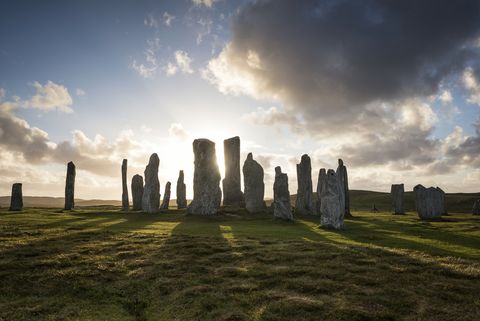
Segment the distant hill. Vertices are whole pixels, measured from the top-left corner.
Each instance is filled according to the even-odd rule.
[[[391,200],[390,193],[372,191],[358,190],[350,190],[350,198],[351,210],[371,210],[373,203],[379,211],[391,211]],[[480,193],[446,193],[447,210],[451,212],[464,213],[470,213],[472,209],[473,204],[476,199],[480,199]],[[64,205],[64,197],[44,197],[24,196],[24,207],[62,208]],[[121,206],[121,200],[102,200],[96,199],[90,200],[76,199],[75,204],[80,207],[85,206],[99,206],[103,205],[114,206]],[[413,192],[405,192],[405,211],[415,211],[414,202],[414,197]],[[0,207],[9,207],[10,203],[10,196],[0,196]],[[293,207],[295,203],[296,194],[291,196]],[[271,199],[265,199],[268,206],[272,201]],[[175,200],[171,200],[170,205],[175,207]],[[313,196],[316,197],[316,192]]]

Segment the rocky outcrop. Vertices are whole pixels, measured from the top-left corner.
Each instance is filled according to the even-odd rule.
[[[168,209],[169,207],[170,198],[171,190],[171,182],[168,181],[165,186],[165,190],[162,203],[160,207],[160,209]]]
[[[213,215],[217,213],[221,202],[221,190],[219,186],[220,180],[220,175],[216,158],[215,143],[207,139],[196,139],[193,143],[194,159],[195,157],[194,166],[193,199],[187,209],[187,214]]]
[[[124,211],[128,211],[129,209],[129,201],[127,183],[127,159],[123,159],[121,168],[122,180],[122,210]]]
[[[149,162],[144,172],[145,182],[144,190],[142,200],[142,211],[149,213],[154,213],[158,212],[160,204],[160,185],[158,177],[158,170],[160,161],[158,155],[155,153],[150,156]]]
[[[224,149],[225,171],[225,177],[222,182],[223,188],[223,205],[242,206],[244,205],[244,197],[241,188],[240,165],[240,138],[237,136],[224,140]]]
[[[144,190],[143,176],[137,174],[133,176],[131,184],[132,200],[132,209],[135,210],[142,210],[142,202]]]
[[[296,164],[297,178],[297,196],[295,204],[295,213],[302,214],[315,214],[315,209],[313,197],[313,191],[311,173],[311,159],[307,154],[303,154],[301,158],[300,164]]]
[[[184,174],[183,170],[179,170],[179,175],[177,180],[176,193],[176,201],[177,207],[178,209],[182,209],[187,207],[186,192],[186,186],[184,182]]]
[[[248,212],[253,213],[260,212],[265,210],[264,191],[265,193],[264,175],[264,171],[262,167],[258,162],[253,159],[252,153],[249,153],[245,161],[242,169],[244,178],[244,192],[245,206]]]
[[[66,183],[65,186],[65,204],[64,209],[66,210],[70,210],[74,208],[74,194],[75,184],[76,168],[73,162],[70,161],[67,165]]]
[[[23,210],[23,203],[22,184],[20,183],[14,183],[12,186],[10,205],[9,211],[19,211]]]
[[[277,166],[275,169],[274,193],[273,208],[273,213],[275,218],[283,219],[284,220],[293,221],[293,217],[290,200],[290,195],[288,187],[288,177],[286,173],[281,173],[281,167]]]
[[[392,208],[393,215],[394,214],[405,214],[404,209],[404,184],[392,184],[391,187]]]
[[[344,206],[342,206],[342,202],[344,202],[343,193],[343,182],[337,175],[333,169],[329,169],[326,174],[325,185],[321,193],[321,224],[323,227],[335,229],[343,229],[344,225]]]

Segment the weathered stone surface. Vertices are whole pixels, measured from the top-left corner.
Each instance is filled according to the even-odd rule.
[[[65,186],[65,204],[64,209],[66,210],[70,210],[74,208],[74,193],[75,183],[76,169],[74,163],[70,161],[67,165],[66,183]]]
[[[311,159],[307,154],[303,154],[301,158],[300,164],[296,164],[297,178],[297,196],[295,204],[295,213],[304,214],[315,214],[315,207],[313,197],[313,191],[311,173]]]
[[[277,166],[275,169],[274,193],[273,208],[273,213],[275,218],[279,218],[285,220],[293,221],[293,217],[290,200],[290,195],[288,187],[288,177],[286,173],[281,173],[281,167]]]
[[[322,167],[319,171],[317,186],[316,193],[316,213],[317,215],[321,215],[321,196],[326,187],[326,169]]]
[[[162,203],[160,207],[162,209],[168,209],[169,207],[170,198],[171,190],[171,182],[168,181],[165,186],[165,190],[163,199]]]
[[[225,177],[222,182],[223,188],[223,205],[244,206],[244,197],[241,188],[240,165],[240,138],[236,136],[231,138],[224,140],[224,149],[225,171]]]
[[[20,183],[14,183],[12,186],[10,205],[9,211],[21,211],[23,208],[23,203],[22,184]]]
[[[160,200],[160,185],[158,177],[158,170],[160,161],[158,155],[155,153],[150,156],[149,162],[144,172],[145,182],[144,190],[142,200],[142,211],[149,213],[154,213],[159,210]]]
[[[415,201],[415,205],[418,216],[422,219],[432,219],[439,218],[445,212],[443,191],[441,189],[432,187],[426,188],[420,184],[414,187]]]
[[[473,216],[474,215],[480,215],[480,199],[477,199],[474,203],[472,211]]]
[[[258,162],[253,159],[252,153],[249,153],[245,161],[242,169],[244,178],[244,190],[245,206],[248,212],[253,213],[259,212],[265,210],[266,204],[265,206],[264,195],[265,188],[264,179],[264,171],[262,167]]]
[[[208,215],[212,215],[216,214],[220,205],[222,193],[219,184],[221,179],[216,158],[215,143],[207,139],[196,139],[193,143],[194,159],[194,173],[193,190],[194,194],[192,202],[189,205],[187,209],[187,213],[191,214]]]
[[[132,200],[132,209],[135,210],[141,210],[142,208],[142,202],[144,190],[143,176],[137,174],[133,176],[131,184]]]
[[[184,174],[183,170],[179,170],[179,176],[177,180],[176,193],[176,201],[177,207],[178,209],[182,209],[187,207],[186,192],[186,186],[184,182]]]
[[[349,193],[348,178],[347,169],[345,165],[344,164],[342,159],[338,159],[338,165],[337,169],[336,174],[341,184],[341,200],[342,198],[341,207],[342,211],[344,211],[344,217],[351,217],[349,198]]]
[[[344,202],[343,193],[343,183],[336,173],[333,169],[329,169],[326,174],[325,182],[325,186],[321,193],[321,224],[323,227],[335,229],[342,229],[344,226],[344,206],[342,206],[342,202]]]
[[[448,212],[446,206],[446,200],[445,193],[440,187],[436,187],[440,194],[440,198],[439,202],[440,202],[439,206],[440,206],[442,211],[442,215],[448,215]]]
[[[129,201],[127,183],[127,159],[123,159],[121,168],[122,178],[122,210],[124,211],[128,211],[129,209]]]
[[[404,214],[404,184],[392,184],[391,187],[392,206],[392,210],[393,214]]]

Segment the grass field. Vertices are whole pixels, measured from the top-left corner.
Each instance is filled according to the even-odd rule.
[[[346,221],[346,229],[340,232],[320,229],[317,217],[297,217],[295,224],[273,220],[270,214],[250,215],[235,209],[223,209],[221,215],[210,218],[186,216],[183,211],[172,210],[161,214],[123,213],[112,207],[96,207],[67,212],[51,209],[30,209],[17,213],[0,210],[0,320],[480,320],[480,218],[469,214],[453,214],[438,222],[422,222],[412,213],[402,216],[394,216],[388,213],[354,212],[355,218]]]

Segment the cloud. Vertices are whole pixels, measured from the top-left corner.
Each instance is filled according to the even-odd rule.
[[[135,70],[138,74],[144,78],[153,78],[155,75],[159,66],[156,56],[158,51],[160,47],[160,41],[158,37],[153,40],[147,40],[147,47],[144,52],[145,61],[142,63],[140,63],[135,60],[134,59],[130,67]]]
[[[184,128],[182,124],[178,123],[172,123],[169,129],[169,135],[172,137],[182,140],[186,140],[188,137],[189,136],[187,131]]]
[[[77,88],[76,91],[76,95],[79,96],[85,96],[86,94],[86,93],[83,89],[79,88]]]
[[[444,90],[439,96],[438,98],[442,103],[447,104],[452,102],[453,100],[453,98],[451,92],[448,90]]]
[[[4,88],[0,88],[0,101],[2,101],[6,94],[6,90]]]
[[[175,18],[176,17],[172,15],[167,12],[164,12],[163,17],[162,15],[163,21],[163,23],[167,26],[171,26],[171,24]]]
[[[472,104],[476,104],[480,106],[480,83],[475,76],[474,71],[471,67],[467,67],[469,68],[466,68],[463,74],[463,82],[466,89],[469,90],[470,95],[467,101]]]
[[[210,8],[215,4],[213,3],[220,1],[218,0],[192,0],[192,3],[196,5],[197,6],[204,6]]]
[[[260,125],[270,126],[285,125],[289,127],[294,132],[298,134],[304,134],[304,126],[305,124],[303,120],[291,113],[280,110],[276,107],[271,107],[267,109],[259,108],[253,112],[244,115],[243,119],[250,123]]]
[[[152,15],[151,14],[144,18],[144,25],[149,27],[152,28],[158,29],[159,27],[159,23],[157,19]]]
[[[29,99],[30,100],[23,101],[22,105],[26,107],[48,111],[57,109],[64,112],[72,112],[71,106],[73,103],[72,97],[70,95],[66,87],[56,84],[49,80],[45,85],[41,85],[39,82],[35,81],[32,86],[36,89],[36,94]]]
[[[176,74],[177,72],[181,72],[185,74],[189,74],[193,73],[193,70],[191,66],[192,60],[189,56],[187,52],[180,50],[178,50],[174,52],[174,62],[170,62],[163,68],[167,76],[172,76]]]

